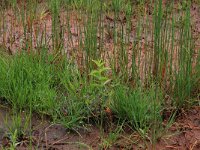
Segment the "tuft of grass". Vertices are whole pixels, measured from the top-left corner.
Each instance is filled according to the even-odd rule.
[[[134,128],[138,130],[140,129],[144,130],[148,130],[152,125],[154,119],[154,115],[156,115],[156,119],[160,121],[161,116],[162,104],[162,95],[160,90],[158,94],[157,93],[157,97],[155,97],[155,87],[151,87],[150,89],[145,89],[145,90],[140,87],[137,87],[137,88],[133,90],[123,86],[119,86],[114,89],[113,100],[112,107],[113,111],[117,114],[117,116],[123,119],[125,119],[130,123],[131,123]],[[156,101],[156,107],[154,110],[154,104]]]
[[[32,54],[22,53],[23,54],[18,54],[14,56],[12,60],[8,62],[3,61],[0,57],[1,79],[1,86],[0,90],[1,96],[7,99],[12,106],[16,111],[20,111],[26,108],[32,107],[33,110],[39,112],[49,114],[53,113],[54,108],[56,104],[56,92],[53,88],[53,84],[52,80],[53,76],[51,66],[43,60],[36,56]]]
[[[23,140],[27,138],[28,135],[29,137],[28,133],[31,133],[31,129],[29,128],[30,122],[30,115],[14,114],[16,115],[8,116],[10,117],[9,119],[6,115],[6,119],[4,120],[6,129],[5,137],[7,137],[10,141],[10,145],[8,149],[11,150],[17,149],[16,148],[17,146],[23,142],[24,142]]]
[[[108,97],[110,93],[107,86],[110,80],[106,75],[106,73],[109,69],[105,67],[104,68],[104,63],[101,61],[94,61],[95,64],[97,68],[91,71],[89,82],[87,78],[88,77],[82,76],[75,66],[68,65],[66,66],[67,68],[59,74],[60,86],[62,88],[62,92],[64,95],[64,99],[62,106],[64,109],[64,113],[61,114],[60,119],[61,123],[65,125],[65,126],[69,128],[69,127],[73,128],[73,126],[78,127],[84,123],[84,121],[89,120],[94,117],[95,117],[98,122],[100,120],[98,119],[103,119],[103,115],[104,107],[107,105],[108,101]]]

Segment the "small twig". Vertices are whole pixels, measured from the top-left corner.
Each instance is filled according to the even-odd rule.
[[[67,139],[69,137],[64,137],[66,136],[66,134],[63,138],[56,141],[49,145],[51,146],[59,144],[60,142]]]
[[[45,134],[44,132],[45,136],[45,141],[46,147],[48,150],[48,144],[47,137],[47,133],[46,133],[49,128],[55,124],[52,124],[50,125],[46,128],[45,129]]]
[[[189,150],[193,150],[195,147],[199,142],[197,140],[190,146]]]
[[[53,145],[59,145],[68,144],[75,144],[85,147],[89,150],[92,150],[92,148],[88,145],[84,143],[80,142],[59,142],[61,143],[56,143]],[[52,145],[51,145],[49,146],[52,147],[54,146]]]
[[[178,147],[172,146],[166,146],[166,148],[178,149]]]

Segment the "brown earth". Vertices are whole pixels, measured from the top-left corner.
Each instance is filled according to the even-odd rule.
[[[77,132],[73,132],[68,130],[64,127],[60,125],[51,124],[47,118],[43,119],[35,115],[32,119],[32,135],[31,133],[32,141],[32,149],[57,150],[73,150],[86,149],[97,150],[101,148],[104,149],[100,145],[102,141],[100,131],[97,127],[89,126],[85,129],[77,130]],[[168,131],[163,134],[158,141],[154,149],[159,150],[200,150],[200,107],[194,107],[182,112],[177,118],[173,124]],[[135,132],[130,130],[121,134],[112,144],[113,145],[106,149],[128,149],[132,150],[139,149],[145,149],[149,150],[153,149],[151,142],[147,139],[143,139]],[[0,145],[5,147],[9,145],[9,141],[6,137],[7,128],[5,125],[5,117],[6,115],[10,116],[9,111],[7,108],[0,107]],[[16,149],[20,150],[24,150],[31,146],[28,140],[28,137],[24,137]],[[108,133],[104,133],[104,135],[108,135]],[[8,119],[11,123],[12,121]]]

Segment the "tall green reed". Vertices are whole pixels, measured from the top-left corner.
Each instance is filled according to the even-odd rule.
[[[193,42],[192,38],[191,27],[190,4],[189,4],[184,13],[183,20],[181,28],[179,32],[180,34],[179,47],[177,53],[178,51],[178,57],[177,55],[178,60],[177,65],[178,63],[177,71],[175,74],[174,97],[175,101],[174,101],[176,106],[179,108],[184,107],[182,106],[187,105],[187,102],[190,98],[192,89],[195,83],[193,83],[192,78],[192,65],[194,50]]]
[[[61,44],[63,44],[59,42],[61,42],[61,37],[62,33],[61,35],[62,28],[61,24],[60,11],[61,7],[59,6],[61,5],[60,0],[52,0],[50,1],[50,5],[52,16],[52,45],[53,49],[55,52],[55,54],[60,53],[61,49]]]

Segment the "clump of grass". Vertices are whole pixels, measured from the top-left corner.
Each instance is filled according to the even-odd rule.
[[[147,89],[143,89],[140,87],[138,87],[133,90],[127,87],[123,86],[119,86],[114,89],[113,100],[112,107],[113,111],[117,114],[117,116],[123,119],[126,119],[135,129],[140,130],[138,129],[147,130],[151,128],[155,118],[156,116],[156,120],[160,120],[161,119],[162,101],[162,95],[161,91],[157,92],[160,94],[156,94],[155,88],[153,85],[151,88]],[[156,105],[155,109],[154,107],[155,103]],[[154,96],[157,95],[156,97]]]
[[[110,80],[106,75],[108,68],[104,67],[104,63],[101,61],[94,61],[97,68],[92,71],[91,70],[89,82],[88,80],[88,76],[82,76],[76,66],[68,62],[64,59],[59,59],[60,61],[58,64],[54,56],[47,53],[45,48],[43,48],[40,53],[30,53],[24,52],[20,54],[17,54],[9,60],[5,60],[4,58],[0,57],[1,74],[0,77],[1,80],[0,97],[3,97],[8,100],[15,112],[19,112],[26,109],[39,113],[48,115],[52,117],[56,121],[64,125],[68,128],[78,127],[83,124],[85,120],[95,116],[98,118],[101,114],[104,107],[107,102],[109,91],[106,87]]]
[[[28,142],[31,142],[32,140],[30,135],[28,134],[32,132],[30,128],[31,121],[31,117],[30,113],[29,115],[24,113],[16,114],[14,111],[14,114],[11,114],[7,115],[3,121],[5,125],[5,131],[4,138],[5,138],[10,141],[9,142],[8,144],[2,146],[3,149],[13,150],[17,149],[18,145]],[[25,141],[28,139],[30,139],[30,141]]]
[[[54,56],[46,53],[44,48],[39,55],[38,53],[30,53],[24,52],[20,54],[17,54],[7,61],[4,57],[0,57],[0,69],[1,73],[0,78],[1,79],[0,96],[6,99],[12,107],[15,112],[20,112],[23,110],[30,110],[31,112],[35,112],[51,116],[53,119],[66,125],[66,127],[71,128],[86,116],[81,113],[86,110],[82,107],[85,106],[84,101],[80,101],[76,90],[78,90],[78,72],[74,71],[77,70],[65,61],[63,63],[57,64],[54,60]],[[74,83],[72,80],[77,77]],[[68,87],[65,89],[59,89],[64,87]]]
[[[14,56],[12,60],[5,62],[3,58],[0,58],[1,74],[1,86],[0,90],[1,96],[7,99],[12,106],[16,111],[20,111],[25,108],[30,107],[34,110],[42,113],[51,114],[54,109],[53,109],[56,104],[56,93],[55,89],[51,86],[53,85],[52,80],[53,76],[51,66],[43,60],[36,56],[32,54],[22,53],[23,54],[18,54]]]
[[[62,88],[63,93],[64,93],[65,100],[63,102],[64,110],[67,114],[61,114],[61,121],[66,127],[75,125],[77,127],[86,120],[90,120],[91,118],[95,117],[98,122],[100,120],[98,119],[103,119],[102,114],[105,106],[108,102],[109,91],[107,85],[108,84],[110,80],[106,75],[106,73],[109,69],[105,67],[104,68],[104,63],[101,61],[94,61],[97,68],[91,71],[89,82],[87,78],[87,76],[81,76],[80,72],[78,71],[76,67],[71,66],[71,67],[71,69],[66,69],[61,73],[59,75],[60,84]],[[68,64],[67,68],[70,67]]]
[[[57,78],[59,82],[58,87],[59,91],[58,92],[61,98],[59,102],[60,103],[60,107],[58,110],[58,115],[55,121],[60,123],[64,125],[67,128],[73,129],[79,127],[83,124],[83,120],[85,120],[87,116],[88,112],[87,110],[85,101],[83,100],[85,92],[83,89],[85,85],[86,81],[81,75],[79,71],[75,65],[69,63],[64,62],[62,70],[57,74]]]

